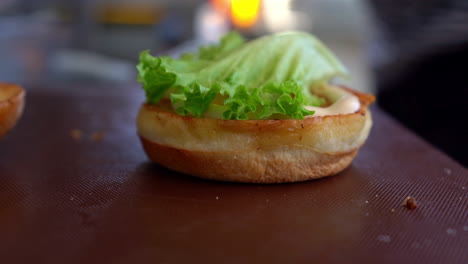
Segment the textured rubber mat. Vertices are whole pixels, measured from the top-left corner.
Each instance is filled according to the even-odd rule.
[[[377,108],[373,108],[374,126],[369,139],[352,165],[339,175],[325,179],[293,184],[269,185],[236,184],[206,181],[176,173],[148,162],[136,135],[135,116],[144,96],[137,87],[44,87],[31,87],[28,93],[25,113],[17,127],[0,142],[0,263],[468,263],[468,171],[402,127]],[[411,211],[401,205],[407,196],[413,196],[419,206]]]

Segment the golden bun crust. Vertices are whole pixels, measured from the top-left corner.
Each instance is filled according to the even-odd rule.
[[[349,166],[368,136],[372,123],[371,114],[367,106],[374,101],[374,96],[353,91],[344,87],[339,87],[356,95],[360,102],[360,109],[350,114],[311,117],[300,120],[227,120],[187,117],[181,116],[171,111],[166,102],[161,102],[157,105],[143,104],[138,115],[137,123],[138,131],[144,150],[152,161],[174,170],[202,178],[224,181],[259,183],[273,183],[294,182],[320,178],[336,174]]]
[[[14,84],[4,83],[0,83],[0,138],[13,128],[23,112],[25,92],[23,88],[19,86]]]

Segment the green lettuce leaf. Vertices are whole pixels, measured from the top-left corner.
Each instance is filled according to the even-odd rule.
[[[313,113],[304,107],[308,105],[319,106],[325,101],[312,93],[313,87],[322,85],[334,77],[347,75],[345,68],[321,42],[310,34],[299,32],[292,32],[269,35],[247,42],[235,31],[223,37],[218,45],[201,46],[197,52],[184,54],[178,59],[165,56],[159,57],[152,57],[147,50],[140,53],[140,61],[137,66],[139,82],[143,85],[148,103],[156,104],[163,98],[170,99],[174,110],[181,115],[229,119],[257,119],[286,118],[301,119]]]

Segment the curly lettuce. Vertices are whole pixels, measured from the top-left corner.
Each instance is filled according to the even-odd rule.
[[[197,52],[184,54],[179,59],[166,56],[154,57],[147,51],[141,52],[138,67],[138,80],[143,86],[148,104],[156,104],[164,98],[169,99],[175,111],[182,116],[206,117],[239,120],[254,119],[301,119],[315,112],[306,110],[305,106],[321,106],[325,101],[311,92],[312,87],[326,83],[333,77],[347,75],[346,69],[326,47],[316,38],[310,34],[299,32],[291,32],[269,35],[247,42],[235,31],[224,36],[218,45],[201,46]]]

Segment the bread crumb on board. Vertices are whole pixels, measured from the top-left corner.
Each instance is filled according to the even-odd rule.
[[[93,132],[90,137],[89,137],[91,141],[98,142],[102,141],[104,138],[104,132],[100,131],[95,131],[97,132]],[[83,131],[79,129],[73,129],[70,131],[70,135],[73,139],[78,140],[82,139],[83,137]]]
[[[71,137],[76,140],[77,140],[81,139],[82,135],[82,131],[78,129],[72,129],[70,132]]]
[[[100,131],[96,131],[98,132],[94,132],[91,136],[91,139],[96,142],[102,141],[104,138],[104,133]]]
[[[417,208],[418,205],[417,204],[414,198],[410,196],[408,196],[408,198],[407,196],[402,204],[402,206],[407,208],[408,209],[413,209]]]

